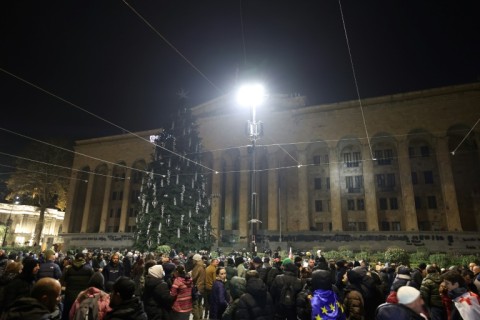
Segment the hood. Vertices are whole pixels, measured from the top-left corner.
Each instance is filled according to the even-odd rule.
[[[265,304],[267,297],[267,288],[265,284],[261,279],[257,278],[252,278],[250,279],[249,279],[246,285],[246,292],[252,295],[259,305],[265,305]]]
[[[238,298],[246,292],[246,279],[242,277],[236,276],[234,276],[230,281],[230,292],[232,296],[233,300],[234,299]]]
[[[78,269],[79,269],[86,263],[84,259],[75,259],[72,263],[72,267],[74,267]]]

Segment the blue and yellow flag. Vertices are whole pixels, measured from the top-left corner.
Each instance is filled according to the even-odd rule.
[[[319,289],[314,291],[311,299],[312,315],[312,320],[345,320],[346,318],[343,305],[338,301],[338,297],[334,292],[330,290],[325,290]]]

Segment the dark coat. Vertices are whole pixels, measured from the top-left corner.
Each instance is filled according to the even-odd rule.
[[[375,320],[423,320],[425,319],[411,309],[403,305],[399,304],[383,303],[376,309]]]
[[[285,269],[283,274],[276,276],[270,288],[270,292],[275,306],[275,313],[281,315],[290,310],[284,310],[284,307],[280,303],[280,299],[282,288],[288,284],[291,284],[296,296],[302,289],[302,284],[300,279],[296,275],[296,271],[290,270]],[[295,307],[293,307],[293,313],[295,313]],[[293,264],[288,265],[293,267]]]
[[[111,287],[116,280],[120,277],[124,276],[125,274],[124,268],[122,263],[119,262],[116,266],[110,261],[105,267],[102,272],[104,276],[106,288],[108,292],[110,291]]]
[[[174,299],[170,294],[170,290],[167,283],[162,279],[147,275],[145,278],[145,286],[143,295],[143,299],[145,310],[150,320],[159,319],[171,319],[171,309]]]
[[[145,313],[142,301],[137,297],[132,298],[132,299],[125,301],[120,305],[115,307],[112,311],[106,314],[104,320],[148,320],[147,314]]]
[[[209,304],[210,304],[209,315],[210,319],[221,319],[222,315],[226,309],[229,301],[229,297],[224,284],[222,281],[217,279],[214,283],[212,287],[212,291],[210,295],[210,299]]]
[[[250,319],[262,320],[273,319],[274,311],[273,300],[264,282],[258,278],[250,278],[246,285],[246,293],[241,296],[238,302],[234,318],[237,320]]]
[[[41,264],[36,276],[37,276],[37,280],[42,278],[47,277],[53,278],[58,280],[61,278],[62,274],[61,270],[58,264],[51,260],[47,260],[47,261]]]
[[[54,320],[60,319],[60,313],[58,312],[54,315],[50,313],[48,309],[36,299],[29,297],[24,297],[15,301],[11,306],[9,310],[2,315],[1,319],[15,320],[40,319],[45,320],[49,319]]]
[[[21,273],[20,275],[13,279],[5,285],[4,290],[4,300],[1,306],[0,310],[7,310],[14,302],[20,298],[25,297],[29,297],[34,284],[34,276]]]

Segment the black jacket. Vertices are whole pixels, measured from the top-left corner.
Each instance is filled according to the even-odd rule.
[[[135,297],[130,300],[124,301],[121,305],[117,306],[110,312],[105,315],[104,320],[148,320],[147,314],[145,313],[142,301],[137,297]]]
[[[29,297],[24,297],[15,301],[11,306],[8,311],[4,313],[0,319],[16,320],[39,319],[46,319],[55,320],[60,319],[60,313],[58,312],[54,315],[50,313],[48,309],[36,299]]]
[[[171,308],[174,300],[174,297],[170,295],[170,291],[167,283],[162,279],[147,275],[145,278],[145,284],[143,296],[143,301],[146,313],[147,313],[149,320],[158,319],[170,319]]]
[[[246,285],[246,293],[242,295],[238,301],[237,307],[234,318],[237,320],[246,319],[257,319],[255,320],[273,319],[274,313],[273,301],[270,294],[267,290],[265,283],[260,278],[250,278]]]

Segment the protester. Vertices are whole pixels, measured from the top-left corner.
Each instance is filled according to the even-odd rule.
[[[216,271],[216,279],[212,287],[209,304],[210,305],[209,314],[209,319],[221,319],[222,315],[226,309],[229,303],[230,299],[228,295],[227,291],[225,287],[226,276],[226,272],[225,268],[218,267]]]
[[[184,267],[182,265],[178,265],[174,273],[175,280],[169,293],[174,297],[175,300],[172,307],[172,320],[188,320],[190,316],[192,309],[192,293],[193,281],[189,275],[185,271]]]
[[[102,320],[107,313],[111,311],[110,302],[110,295],[104,291],[105,287],[104,282],[104,278],[101,272],[95,272],[90,279],[86,290],[80,292],[77,298],[73,304],[70,310],[69,315],[69,319],[74,319],[74,317],[81,304],[85,299],[97,297],[98,311],[98,320]]]
[[[380,305],[377,309],[375,319],[380,320],[428,320],[428,317],[425,315],[423,307],[423,300],[420,294],[420,291],[413,287],[409,286],[401,286],[397,292],[398,304],[392,303],[385,303]]]
[[[104,320],[147,320],[148,318],[144,310],[143,304],[139,297],[134,297],[135,287],[135,283],[130,279],[126,277],[119,277],[112,286],[112,289],[110,301],[110,306],[112,310],[106,314]]]
[[[454,318],[454,314],[458,311],[462,318],[466,320],[475,319],[480,319],[480,305],[479,296],[472,292],[467,290],[465,281],[461,274],[454,270],[450,270],[443,274],[441,277],[448,291],[448,295],[454,303],[456,310],[452,310],[452,318]]]
[[[170,293],[168,285],[164,280],[164,273],[162,265],[154,265],[148,269],[148,273],[145,279],[145,286],[143,296],[144,307],[149,320],[160,320],[162,319],[167,320],[171,318],[172,306],[174,298]]]

